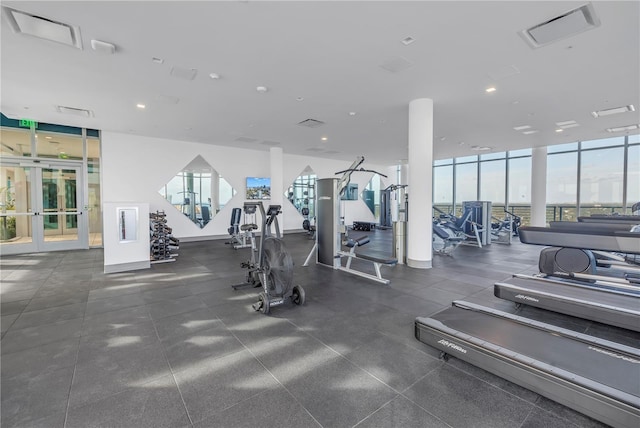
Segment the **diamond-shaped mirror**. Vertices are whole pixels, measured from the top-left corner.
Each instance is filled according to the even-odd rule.
[[[298,211],[302,216],[312,224],[315,217],[315,185],[317,176],[310,166],[307,166],[294,181],[289,187],[285,193],[285,197]]]
[[[380,197],[382,186],[382,180],[379,174],[374,174],[370,180],[365,187],[361,194],[361,198],[365,203],[378,222],[380,215]]]
[[[160,195],[166,199],[172,206],[186,216],[198,227],[204,228],[236,193],[235,189],[212,167],[199,155],[173,177],[173,178],[159,190]]]

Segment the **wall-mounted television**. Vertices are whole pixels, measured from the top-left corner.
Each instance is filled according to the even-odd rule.
[[[358,200],[358,184],[354,183],[349,183],[342,194],[340,199],[343,200]]]
[[[269,177],[246,177],[246,199],[253,200],[257,199],[262,200],[267,200],[271,199],[270,193],[271,191],[271,181]]]

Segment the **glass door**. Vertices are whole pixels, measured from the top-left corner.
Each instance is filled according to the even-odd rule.
[[[33,168],[19,165],[4,164],[0,165],[0,253],[7,254],[37,251],[37,245],[34,239],[34,217],[35,213],[33,208],[35,205],[33,189],[34,185],[33,180],[34,172]]]
[[[80,248],[82,224],[83,223],[82,212],[79,208],[80,192],[81,187],[79,182],[81,175],[79,167],[59,166],[51,164],[46,168],[38,168],[37,173],[37,181],[40,186],[41,201],[39,201],[40,209],[38,213],[38,227],[42,232],[42,250],[54,250],[76,248]]]
[[[25,161],[9,163],[4,161],[0,167],[0,254],[13,254],[30,252],[88,248],[88,233],[86,220],[82,210],[82,169],[80,165],[66,164],[52,162]]]

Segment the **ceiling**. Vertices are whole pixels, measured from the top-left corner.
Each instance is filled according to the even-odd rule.
[[[518,33],[584,4],[586,2],[528,1],[386,1],[194,1],[95,1],[43,2],[3,1],[1,5],[80,28],[82,49],[13,32],[3,15],[1,33],[1,112],[10,117],[140,135],[264,150],[276,145],[288,153],[349,160],[360,154],[376,164],[391,165],[407,159],[408,104],[416,98],[434,99],[434,155],[436,159],[477,154],[473,146],[499,151],[624,135],[605,131],[609,128],[640,123],[640,1],[592,1],[600,26],[533,50]],[[632,104],[637,111],[596,118],[590,112]],[[98,53],[91,48],[92,39],[116,45],[115,54]],[[91,110],[91,118],[59,113],[56,105]],[[325,123],[313,129],[297,125],[308,118]],[[570,121],[579,124],[556,133],[557,123]],[[198,71],[192,80],[174,76],[194,69]],[[513,128],[523,126],[538,132],[527,135]],[[415,40],[407,46],[401,41],[409,36]],[[484,92],[491,85],[496,92]]]

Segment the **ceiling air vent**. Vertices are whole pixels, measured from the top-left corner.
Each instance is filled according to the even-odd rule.
[[[63,44],[77,48],[82,50],[82,42],[79,28],[63,23],[6,7],[3,10],[5,16],[14,33],[20,33]]]
[[[313,128],[319,127],[325,124],[325,122],[320,121],[313,119],[307,119],[298,123],[298,125],[306,127]]]
[[[599,26],[600,22],[596,15],[592,5],[587,4],[580,7],[548,20],[540,24],[519,32],[520,36],[533,48],[538,48],[555,42]]]
[[[93,112],[90,110],[70,107],[60,106],[56,106],[56,110],[61,113],[84,117],[93,117]]]

